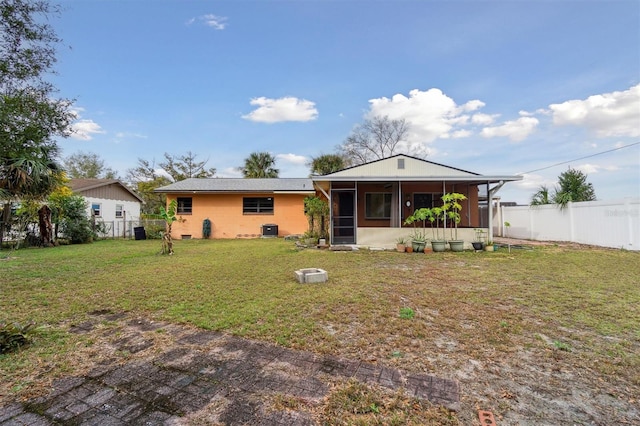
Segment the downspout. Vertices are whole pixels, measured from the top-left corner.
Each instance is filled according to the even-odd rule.
[[[500,181],[494,188],[489,189],[490,182],[487,182],[488,196],[488,211],[489,215],[488,222],[488,241],[493,241],[493,197],[501,188],[505,183],[504,181]]]

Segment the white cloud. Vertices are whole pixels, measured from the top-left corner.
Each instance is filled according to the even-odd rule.
[[[297,165],[304,165],[308,162],[307,158],[303,156],[290,153],[286,154],[278,154],[275,156],[277,160],[287,163],[289,163]]]
[[[499,114],[495,114],[491,115],[482,113],[476,113],[478,114],[474,114],[471,118],[471,121],[473,124],[486,126],[494,123],[495,119],[499,117]]]
[[[464,138],[468,137],[472,135],[472,132],[468,130],[463,129],[461,130],[453,131],[451,134],[451,138],[455,139],[460,138]]]
[[[533,117],[521,117],[516,120],[505,121],[502,125],[491,127],[482,128],[481,135],[486,138],[499,137],[508,137],[511,141],[518,142],[523,140],[533,132],[539,123],[539,120]]]
[[[586,174],[597,173],[598,171],[601,167],[596,165],[588,164],[585,164],[577,166],[574,168]]]
[[[217,170],[215,177],[218,178],[239,178],[243,177],[241,171],[236,167],[227,167],[221,170]]]
[[[571,100],[558,104],[553,104],[549,106],[552,112],[554,125],[574,125],[587,127],[599,137],[618,137],[622,136],[633,137],[640,137],[640,84],[625,91],[619,91],[591,96],[584,100]]]
[[[76,121],[73,122],[70,127],[72,132],[70,136],[71,138],[81,140],[93,140],[93,134],[102,134],[107,133],[101,127],[100,125],[89,119],[81,119],[81,113],[85,111],[83,107],[75,107],[71,109],[71,113]]]
[[[92,140],[94,134],[102,134],[106,133],[99,124],[96,123],[92,120],[88,120],[85,119],[74,122],[71,126],[72,131],[71,136],[72,138],[82,140]]]
[[[201,22],[205,25],[213,28],[217,30],[224,30],[226,27],[228,18],[226,17],[219,16],[212,14],[206,14],[198,17],[189,19],[186,23],[186,25],[190,25],[196,22]]]
[[[424,155],[433,154],[432,150],[426,146],[437,139],[461,138],[470,136],[472,132],[461,127],[468,125],[471,117],[465,113],[477,110],[485,105],[483,101],[473,100],[458,106],[455,101],[437,88],[432,88],[426,91],[415,89],[410,91],[408,97],[402,94],[396,94],[391,99],[384,97],[370,100],[370,110],[367,116],[387,116],[391,119],[405,119],[409,127],[407,140],[404,144],[404,150],[415,155]]]
[[[521,181],[517,181],[510,184],[520,188],[519,189],[530,191],[533,193],[537,191],[543,185],[549,188],[550,191],[552,191],[557,182],[555,180],[551,180],[541,175],[535,174],[526,174],[522,174],[523,178]]]
[[[315,107],[315,103],[310,101],[293,97],[285,97],[277,99],[271,99],[264,97],[259,97],[251,100],[250,104],[259,107],[247,115],[243,115],[242,118],[252,121],[270,123],[293,121],[305,122],[317,119],[318,112]]]
[[[147,136],[142,134],[126,132],[119,132],[115,134],[115,137],[119,139],[128,138],[147,139]]]

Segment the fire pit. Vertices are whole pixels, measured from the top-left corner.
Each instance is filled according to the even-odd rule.
[[[317,268],[306,268],[295,271],[296,277],[299,283],[323,283],[328,280],[328,276],[327,271]]]

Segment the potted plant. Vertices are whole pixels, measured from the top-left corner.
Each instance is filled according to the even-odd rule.
[[[460,252],[463,251],[464,245],[464,240],[458,240],[457,227],[461,219],[461,215],[460,212],[462,209],[461,201],[467,198],[464,194],[456,193],[447,193],[442,196],[443,208],[447,217],[452,221],[454,226],[451,229],[451,234],[452,238],[449,242],[449,245],[452,251]]]
[[[485,231],[482,229],[474,229],[475,235],[475,241],[471,243],[475,251],[480,251],[484,249],[484,235]]]
[[[485,251],[494,251],[494,245],[493,241],[489,240],[485,246]]]
[[[446,241],[439,238],[439,227],[440,219],[444,217],[444,210],[440,207],[435,207],[430,209],[430,213],[427,218],[431,224],[432,230],[432,236],[435,237],[431,240],[431,244],[433,252],[444,252],[446,248]],[[435,230],[433,225],[434,221],[436,223]]]
[[[412,247],[413,251],[418,252],[423,252],[426,242],[425,222],[431,213],[429,208],[421,208],[414,211],[414,213],[406,218],[404,223],[408,225],[409,224],[413,224],[414,228],[414,232],[411,236]],[[416,222],[422,221],[422,230],[416,228]]]
[[[396,250],[399,252],[405,252],[406,246],[406,239],[403,237],[398,237],[398,239],[396,241]]]
[[[426,245],[426,238],[425,233],[419,230],[415,230],[411,237],[412,247],[412,248],[414,252],[424,252],[424,249]]]

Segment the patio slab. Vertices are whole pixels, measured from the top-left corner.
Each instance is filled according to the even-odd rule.
[[[21,402],[13,402],[0,407],[0,425],[123,425],[134,424],[157,425],[178,425],[204,421],[208,424],[313,425],[317,424],[309,412],[286,409],[277,410],[268,402],[276,396],[298,398],[318,403],[328,395],[332,381],[336,379],[353,379],[391,389],[405,388],[408,394],[455,410],[459,409],[460,390],[457,382],[423,374],[414,374],[361,361],[288,349],[278,346],[219,333],[186,328],[182,330],[172,324],[154,323],[154,329],[165,327],[177,335],[176,344],[162,352],[121,364],[97,365],[85,375],[68,377],[55,381],[48,395]],[[143,320],[131,320],[128,325],[138,328],[141,342],[143,330],[150,325]],[[121,345],[131,347],[131,339],[122,339]],[[91,330],[86,324],[82,329]]]

